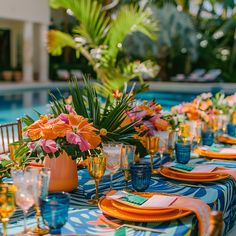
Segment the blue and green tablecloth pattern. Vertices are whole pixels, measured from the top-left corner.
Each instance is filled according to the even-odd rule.
[[[192,197],[199,198],[210,206],[214,210],[219,210],[224,212],[224,236],[233,227],[236,217],[236,182],[230,178],[221,181],[197,184],[199,183],[186,183],[167,179],[159,175],[156,175],[152,177],[151,183],[147,191],[152,192],[157,192],[170,193]],[[91,222],[96,221],[101,212],[97,207],[92,207],[87,204],[87,200],[95,195],[94,181],[90,178],[86,169],[78,171],[79,177],[79,186],[77,190],[70,194],[71,196],[69,215],[69,218],[66,224],[62,229],[62,234],[74,234],[107,235],[115,235],[115,230],[112,229],[105,225],[100,225],[92,224]],[[143,223],[139,225],[165,230],[167,236],[197,235],[197,220],[194,215],[190,215],[183,218],[169,222],[149,223]],[[18,209],[11,219],[8,229],[9,235],[14,235],[23,229],[22,214]],[[122,189],[124,186],[124,180],[122,172],[118,172],[114,177],[114,183],[113,185],[115,189]],[[100,183],[99,190],[101,194],[109,189],[109,176],[105,174]],[[145,232],[143,231],[129,230],[127,235],[158,235],[158,233]],[[31,210],[28,224],[30,226],[36,223]],[[193,162],[203,163],[203,159],[194,159]],[[119,220],[115,222],[124,223]],[[234,165],[227,167],[235,167]],[[157,160],[157,165],[159,164]]]

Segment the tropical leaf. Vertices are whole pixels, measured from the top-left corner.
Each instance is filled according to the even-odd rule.
[[[158,26],[157,21],[154,20],[152,16],[152,12],[147,9],[139,8],[138,5],[126,5],[121,7],[116,18],[112,22],[105,42],[109,45],[109,55],[114,59],[116,58],[119,50],[124,40],[128,34],[139,31],[141,32],[153,40],[156,39],[156,31],[158,30]]]

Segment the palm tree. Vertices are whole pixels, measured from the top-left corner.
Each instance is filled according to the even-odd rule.
[[[73,12],[73,16],[77,19],[78,25],[73,29],[74,34],[73,36],[56,30],[50,30],[48,34],[48,46],[49,52],[53,55],[60,55],[63,48],[68,46],[74,48],[78,57],[82,54],[93,68],[97,75],[97,78],[101,80],[103,84],[105,84],[113,88],[120,88],[123,83],[140,74],[140,71],[137,71],[137,63],[122,59],[118,55],[123,49],[122,45],[127,35],[137,31],[142,33],[152,39],[156,39],[156,32],[158,29],[157,21],[152,17],[152,13],[149,8],[140,7],[137,5],[123,5],[118,9],[114,18],[104,12],[103,5],[96,0],[50,0],[50,6],[55,9],[60,8],[69,9]]]

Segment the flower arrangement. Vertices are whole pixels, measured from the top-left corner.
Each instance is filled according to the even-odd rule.
[[[168,129],[169,127],[169,122],[165,120],[163,114],[161,113],[162,109],[161,105],[152,100],[151,102],[145,101],[143,102],[129,111],[127,113],[129,117],[132,122],[136,122],[135,126],[135,130],[140,134],[137,136],[145,136],[143,135],[150,136],[154,136],[156,135],[158,131],[164,131]]]
[[[83,116],[77,115],[70,105],[66,105],[66,109],[68,113],[62,113],[56,117],[52,115],[46,115],[40,116],[40,118],[29,126],[25,128],[24,134],[28,141],[28,147],[32,153],[41,159],[47,155],[50,157],[57,157],[64,151],[74,159],[81,155],[80,152],[85,152],[89,150],[97,148],[101,141],[101,139],[96,128],[90,123]]]

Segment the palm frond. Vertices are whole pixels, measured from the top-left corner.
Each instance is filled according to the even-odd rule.
[[[109,52],[112,58],[116,58],[120,47],[121,47],[125,37],[129,34],[137,31],[141,32],[149,37],[149,38],[154,39],[156,38],[156,31],[158,30],[158,26],[157,21],[154,20],[152,16],[152,12],[148,9],[139,8],[138,5],[124,5],[120,10],[117,16],[113,21],[107,36],[106,42],[109,46]]]

